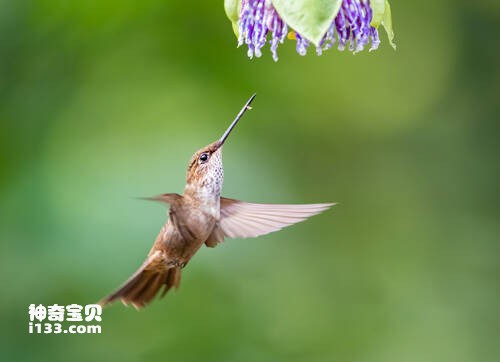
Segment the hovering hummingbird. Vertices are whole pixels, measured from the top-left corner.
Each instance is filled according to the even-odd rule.
[[[250,105],[254,98],[255,93],[247,102],[220,139],[197,151],[192,157],[189,163],[185,188],[183,195],[172,193],[163,194],[149,199],[169,204],[168,220],[161,229],[146,259],[137,271],[115,292],[101,300],[100,304],[104,306],[120,299],[125,305],[130,304],[139,309],[148,304],[159,292],[163,286],[161,298],[173,287],[178,288],[181,280],[181,271],[204,243],[207,247],[214,247],[223,241],[225,237],[234,238],[255,237],[273,232],[306,219],[325,210],[334,204],[330,203],[293,205],[281,204],[266,204],[250,203],[220,196],[223,182],[222,148],[229,135],[246,110],[251,109]]]

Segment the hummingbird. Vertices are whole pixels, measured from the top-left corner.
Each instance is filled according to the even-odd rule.
[[[119,300],[126,305],[132,304],[136,309],[142,308],[151,302],[156,295],[160,293],[162,298],[170,289],[179,287],[181,279],[181,271],[203,245],[212,248],[223,242],[225,238],[242,238],[255,237],[273,232],[306,219],[331,207],[335,203],[299,204],[268,204],[252,203],[230,198],[221,197],[223,177],[222,149],[231,132],[246,111],[255,97],[254,93],[221,137],[216,141],[195,152],[188,165],[186,184],[182,195],[175,193],[168,193],[147,199],[169,204],[168,219],[161,229],[146,259],[136,272],[121,286],[114,292],[98,302],[103,306]]]

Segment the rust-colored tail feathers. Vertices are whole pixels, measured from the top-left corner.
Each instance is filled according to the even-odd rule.
[[[148,257],[148,258],[143,264],[120,288],[110,295],[101,300],[99,304],[103,306],[110,304],[117,300],[121,300],[124,305],[132,304],[137,309],[143,308],[157,295],[162,287],[164,287],[161,296],[162,297],[173,287],[178,288],[180,284],[181,274],[181,269],[177,267],[168,267],[159,251],[156,251]]]

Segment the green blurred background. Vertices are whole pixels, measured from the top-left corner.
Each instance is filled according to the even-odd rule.
[[[499,164],[499,48],[497,42],[500,6],[492,1],[461,2],[447,1],[392,2],[398,50],[392,51],[383,33],[379,51],[354,55],[331,50],[320,56],[299,57],[290,41],[279,49],[280,61],[274,64],[267,47],[263,59],[249,60],[244,49],[238,49],[221,1],[60,1],[0,1],[0,177],[1,359],[7,361],[169,360],[174,361],[500,361]],[[245,117],[225,146],[225,195],[258,202],[295,203],[338,201],[339,205],[309,221],[258,239],[230,240],[215,249],[203,248],[184,271],[181,289],[139,312],[118,304],[104,311],[101,335],[28,335],[28,304],[50,304],[93,303],[119,285],[141,263],[166,217],[164,206],[133,199],[165,192],[182,192],[188,159],[195,150],[217,139],[252,92],[259,93],[252,110]]]

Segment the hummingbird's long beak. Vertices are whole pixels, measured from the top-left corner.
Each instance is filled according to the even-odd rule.
[[[219,140],[219,147],[221,147],[224,143],[232,130],[246,111],[246,110],[251,109],[250,105],[254,98],[255,98],[256,94],[254,93],[246,103],[228,128]]]

